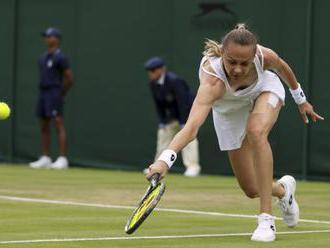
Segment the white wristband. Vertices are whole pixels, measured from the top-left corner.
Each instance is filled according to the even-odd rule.
[[[299,83],[298,84],[298,88],[294,90],[290,89],[289,90],[293,98],[296,103],[297,104],[299,105],[306,102],[306,97]]]
[[[175,161],[177,157],[177,153],[176,155],[175,151],[168,149],[167,149],[163,151],[159,157],[158,160],[164,161],[167,165],[170,169],[171,168]]]

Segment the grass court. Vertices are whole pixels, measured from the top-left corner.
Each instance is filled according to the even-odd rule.
[[[213,176],[203,176],[196,178],[188,178],[175,174],[168,175],[165,180],[167,188],[158,208],[133,235],[125,235],[124,226],[130,214],[147,187],[147,183],[142,173],[104,170],[73,168],[65,171],[43,170],[34,170],[29,167],[5,164],[0,166],[0,247],[16,248],[23,247],[43,248],[68,247],[72,248],[127,247],[133,248],[138,247],[204,248],[223,247],[227,248],[252,247],[300,248],[305,247],[329,248],[330,238],[330,183],[297,181],[297,198],[301,211],[301,222],[294,230],[285,226],[281,220],[277,220],[277,241],[264,244],[250,241],[250,235],[256,226],[255,214],[258,207],[258,200],[251,200],[244,196],[233,177]],[[274,198],[274,214],[279,217],[279,212]]]

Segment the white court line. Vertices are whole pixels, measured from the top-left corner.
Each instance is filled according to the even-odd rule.
[[[3,244],[14,244],[33,243],[37,243],[60,242],[68,242],[91,241],[99,241],[122,240],[133,240],[156,239],[172,239],[195,238],[207,238],[222,237],[245,236],[249,236],[253,233],[229,233],[227,234],[207,234],[185,235],[177,235],[155,236],[145,236],[129,237],[125,236],[113,237],[86,238],[74,238],[54,239],[50,239],[28,240],[18,240],[0,241],[0,245]],[[330,233],[330,230],[313,230],[309,231],[303,231],[281,232],[277,232],[276,235],[298,234],[302,234],[325,233]]]
[[[50,204],[69,205],[73,206],[77,206],[94,207],[101,208],[122,209],[135,209],[135,206],[113,205],[104,204],[88,203],[68,201],[39,199],[37,198],[17,197],[4,195],[0,195],[0,199],[6,200],[17,201],[30,202]],[[256,218],[256,215],[233,214],[217,212],[212,212],[192,210],[173,209],[163,208],[156,208],[155,211],[169,212],[189,214],[203,215],[220,216],[224,217],[245,218]],[[330,224],[330,221],[315,220],[305,219],[299,219],[300,222],[312,223],[325,224]],[[283,218],[275,217],[275,219],[281,220]]]

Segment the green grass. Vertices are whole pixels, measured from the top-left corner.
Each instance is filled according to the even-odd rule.
[[[131,237],[169,235],[248,233],[252,232],[256,226],[255,219],[214,216],[182,213],[154,212],[134,235],[129,236],[124,233],[123,228],[132,210],[26,202],[0,199],[0,241],[78,238],[109,237]],[[72,169],[65,171],[41,170],[33,170],[26,166],[0,165],[0,195],[78,202],[135,206],[146,188],[147,184],[142,173],[85,169]],[[159,207],[241,214],[255,214],[258,207],[258,200],[251,200],[245,197],[238,187],[236,180],[232,177],[204,176],[197,178],[186,178],[180,175],[169,175],[166,179],[167,188]],[[277,235],[277,240],[269,244],[252,243],[249,236],[216,237],[168,239],[122,240],[54,242],[15,244],[0,244],[0,248],[5,247],[74,247],[91,247],[95,248],[104,247],[158,247],[184,248],[217,247],[233,248],[244,247],[288,247],[292,248],[309,247],[329,247],[330,239],[330,233]],[[330,221],[330,183],[298,182],[297,191],[297,198],[301,208],[301,218]],[[277,232],[316,230],[330,230],[330,224],[319,224],[302,222],[294,229],[287,228],[281,221],[277,221]],[[274,214],[279,216],[279,210],[274,206]]]

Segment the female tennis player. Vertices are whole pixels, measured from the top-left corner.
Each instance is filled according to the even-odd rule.
[[[299,219],[299,207],[294,197],[296,185],[295,179],[291,176],[286,175],[276,182],[273,182],[273,159],[271,147],[268,141],[268,135],[276,121],[285,99],[285,91],[279,77],[286,83],[306,125],[310,119],[315,122],[324,119],[314,111],[312,105],[308,102],[302,89],[289,65],[272,50],[257,44],[257,38],[252,32],[248,30],[245,24],[238,24],[235,28],[225,35],[221,44],[215,41],[207,40],[199,71],[200,85],[187,122],[183,129],[174,137],[168,148],[164,150],[156,162],[149,166],[148,178],[155,173],[160,173],[163,178],[170,167],[174,164],[177,153],[196,137],[199,129],[212,108],[214,124],[221,150],[228,151],[231,166],[241,188],[249,198],[260,197],[260,208],[258,218],[258,225],[251,238],[254,241],[270,242],[275,240],[276,229],[272,213],[271,196],[279,197],[279,204],[283,217],[284,222],[290,227],[296,226]]]

